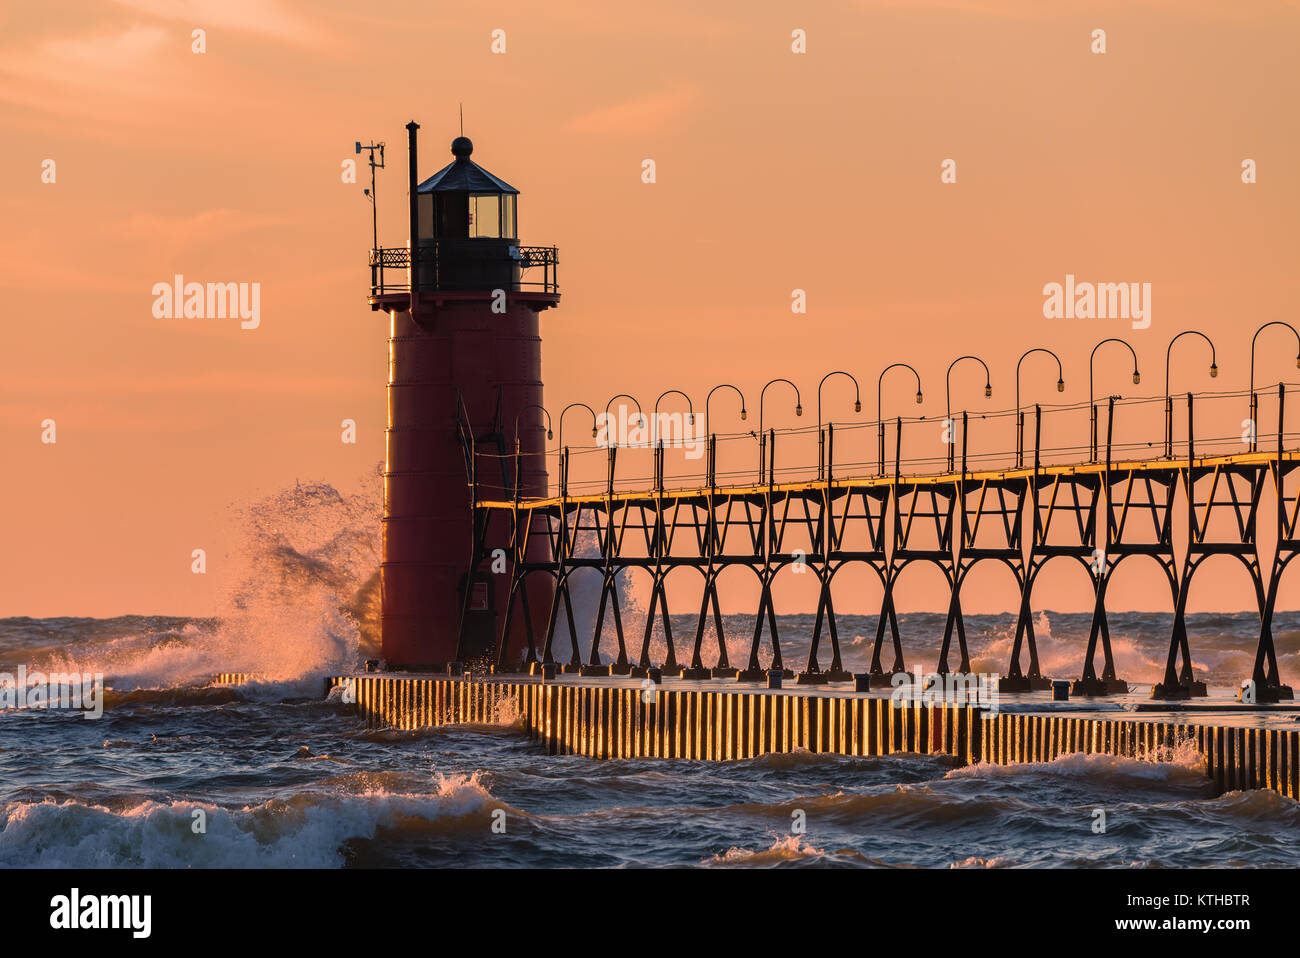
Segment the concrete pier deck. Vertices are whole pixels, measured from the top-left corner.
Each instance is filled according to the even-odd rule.
[[[1098,753],[1160,762],[1192,750],[1203,759],[1205,772],[1221,791],[1266,788],[1300,801],[1300,708],[1293,706],[1244,706],[1226,698],[1227,689],[1198,702],[1173,704],[1144,701],[1137,696],[1056,703],[1045,693],[1000,696],[996,709],[969,705],[890,702],[890,691],[862,692],[834,686],[769,689],[753,684],[687,681],[668,678],[652,690],[637,679],[515,676],[453,676],[396,672],[332,676],[326,688],[341,685],[369,726],[409,730],[455,724],[517,724],[550,754],[579,754],[595,758],[653,758],[724,761],[798,750],[837,755],[946,754],[965,764],[1046,763],[1069,753]]]

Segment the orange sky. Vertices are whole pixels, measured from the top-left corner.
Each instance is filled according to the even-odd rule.
[[[366,307],[370,206],[339,174],[357,139],[388,141],[388,167],[379,183],[381,243],[405,243],[405,121],[422,123],[422,177],[443,166],[461,102],[478,161],[519,189],[522,241],[560,247],[562,306],[542,316],[547,407],[683,389],[699,403],[717,381],[737,382],[756,411],[758,387],[777,375],[796,381],[814,418],[816,380],[833,367],[854,372],[863,384],[863,421],[874,417],[874,378],[891,361],[911,361],[925,381],[927,416],[942,417],[942,375],[951,357],[975,351],[991,365],[996,396],[986,404],[972,366],[953,382],[972,409],[1011,406],[1015,359],[1029,346],[1051,346],[1064,358],[1069,391],[1058,398],[1043,356],[1026,362],[1024,401],[1086,401],[1088,349],[1103,336],[1126,336],[1140,352],[1144,395],[1161,393],[1164,346],[1177,330],[1198,327],[1217,341],[1221,389],[1245,388],[1250,333],[1264,321],[1294,317],[1300,217],[1300,72],[1294,68],[1297,4],[1180,2],[1042,3],[1023,0],[693,4],[296,3],[285,0],[118,0],[112,3],[55,2],[0,9],[0,218],[0,302],[8,332],[0,360],[0,437],[5,453],[0,528],[0,615],[211,613],[221,604],[221,559],[233,542],[230,506],[310,478],[353,490],[383,456],[386,320]],[[194,280],[261,283],[261,326],[244,331],[236,320],[155,319],[150,288],[179,272]],[[1151,282],[1152,327],[1133,331],[1124,320],[1044,319],[1042,286],[1071,274],[1096,282]],[[1285,330],[1271,330],[1257,381],[1299,378]],[[1111,607],[1169,607],[1154,575],[1112,587]],[[1181,343],[1174,388],[1207,388],[1203,343]],[[1036,606],[1088,609],[1090,600],[1071,578],[1045,579]],[[1135,392],[1119,352],[1101,355],[1097,392]],[[916,414],[910,381],[890,376],[886,414]],[[1192,608],[1248,606],[1244,575],[1229,594],[1198,593]],[[787,397],[771,391],[767,422],[793,426]],[[946,599],[914,590],[903,607],[943,609]],[[840,379],[825,394],[851,419],[851,396]],[[716,396],[717,428],[736,429],[728,396]],[[210,575],[190,574],[191,549],[208,549]],[[808,314],[790,313],[792,289],[807,290]],[[358,422],[358,443],[339,442],[342,419]],[[1241,183],[1242,159],[1258,162],[1258,184]],[[57,444],[40,443],[43,419],[57,420]],[[807,30],[807,54],[790,52],[793,29]],[[940,184],[940,163],[956,160],[957,183]],[[1089,52],[1093,29],[1107,31],[1107,53]],[[657,161],[657,183],[641,183],[642,159]],[[492,30],[506,30],[506,54],[490,52]],[[206,30],[207,53],[191,53],[193,29]],[[968,613],[1014,606],[1009,592]],[[40,181],[45,158],[56,160],[57,182]]]

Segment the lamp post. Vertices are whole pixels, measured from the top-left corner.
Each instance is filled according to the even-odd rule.
[[[923,396],[920,377],[915,368],[905,363],[893,363],[883,369],[878,379],[877,408],[878,436],[878,452],[879,474],[884,475],[884,445],[885,433],[881,410],[882,410],[882,389],[884,376],[893,368],[906,368],[912,371],[917,381],[916,404],[923,403]]]
[[[1016,449],[1016,463],[1017,467],[1023,466],[1023,430],[1024,418],[1020,405],[1020,375],[1021,365],[1026,357],[1036,352],[1045,353],[1053,357],[1058,367],[1057,392],[1063,392],[1065,387],[1063,376],[1063,368],[1059,357],[1051,350],[1041,347],[1037,347],[1026,351],[1017,362],[1016,373],[1016,412],[1017,426]]]
[[[963,360],[969,359],[978,362],[983,367],[986,374],[986,383],[984,389],[985,398],[990,398],[992,394],[990,373],[986,363],[978,357],[973,355],[963,355],[952,361],[949,366],[945,378],[945,405],[946,415],[945,424],[947,428],[949,437],[948,462],[948,469],[951,473],[955,467],[955,430],[951,414],[950,393],[950,378],[953,367]]]
[[[736,392],[740,399],[741,404],[740,415],[740,419],[743,421],[747,419],[747,411],[745,407],[745,400],[743,394],[739,388],[729,383],[724,383],[713,387],[706,396],[705,417],[705,431],[707,436],[709,433],[709,403],[714,392],[723,388],[728,388]]]
[[[728,388],[734,391],[740,399],[740,419],[743,421],[747,419],[746,403],[743,394],[739,388],[729,383],[724,383],[713,387],[706,396],[705,411],[705,428],[706,442],[710,444],[706,470],[710,486],[714,483],[716,472],[716,444],[710,431],[709,406],[713,393],[722,388]]]
[[[1213,342],[1207,335],[1196,330],[1185,330],[1174,336],[1168,345],[1166,353],[1165,388],[1164,392],[1166,429],[1165,434],[1165,448],[1164,453],[1166,458],[1172,458],[1173,438],[1172,403],[1169,390],[1171,353],[1174,344],[1181,338],[1189,334],[1199,336],[1207,342],[1211,349],[1211,364],[1208,371],[1212,379],[1217,377],[1218,371],[1216,359],[1216,351]]]
[[[801,397],[797,386],[788,379],[778,378],[770,381],[764,386],[760,393],[759,444],[759,483],[762,484],[765,480],[765,470],[766,466],[764,456],[766,445],[766,436],[763,429],[764,417],[764,404],[765,394],[768,388],[777,383],[786,383],[794,389],[796,396],[796,403],[795,412],[796,416],[802,416]]]
[[[848,377],[853,383],[855,387],[855,394],[854,413],[861,413],[860,389],[859,384],[855,377],[851,374],[841,370],[836,370],[825,375],[819,383],[817,392],[818,400],[818,447],[819,451],[818,472],[818,478],[824,478],[824,448],[825,440],[822,431],[822,406],[821,401],[822,387],[827,380],[833,376],[840,375]]]
[[[516,449],[519,445],[519,418],[523,413],[530,409],[537,409],[541,411],[546,418],[547,436],[548,441],[552,440],[554,437],[551,427],[551,418],[549,412],[540,404],[533,403],[525,406],[520,410],[516,417],[515,422],[514,434]]]
[[[1250,417],[1251,429],[1250,452],[1257,451],[1258,400],[1254,388],[1255,352],[1256,341],[1260,333],[1270,326],[1285,326],[1296,335],[1298,351],[1296,361],[1297,368],[1300,368],[1300,331],[1290,324],[1282,321],[1271,321],[1260,326],[1255,332],[1252,338],[1251,349],[1250,376]]]
[[[1113,342],[1124,345],[1131,354],[1134,364],[1132,378],[1134,384],[1140,384],[1140,375],[1136,353],[1132,346],[1125,340],[1113,337],[1104,339],[1096,344],[1090,353],[1089,366],[1090,448],[1091,461],[1095,462],[1098,457],[1098,416],[1094,398],[1094,359],[1097,352],[1104,344]]]
[[[529,409],[539,409],[546,418],[546,440],[551,441],[554,437],[551,427],[551,418],[549,412],[540,404],[532,403],[523,407],[516,416],[514,431],[514,447],[516,463],[515,474],[516,495],[522,487],[523,464],[519,436],[519,417]],[[545,457],[545,450],[542,455]]]
[[[577,407],[585,408],[590,412],[593,418],[593,424],[591,432],[593,440],[597,437],[598,433],[596,422],[596,413],[590,406],[584,403],[572,403],[564,407],[559,417],[559,445],[560,469],[559,486],[563,496],[567,491],[567,473],[568,463],[567,448],[563,442],[563,427],[564,417],[570,409]]]
[[[687,437],[687,428],[694,426],[694,414],[692,402],[687,394],[680,390],[670,389],[660,394],[655,403],[651,428],[651,443],[654,448],[655,468],[655,488],[662,491],[664,480],[664,467],[663,444],[660,432],[659,405],[665,396],[675,394],[687,400],[688,408],[688,413],[679,437],[684,445]]]
[[[671,389],[664,392],[657,398],[654,409],[654,419],[652,425],[652,442],[660,440],[659,431],[659,405],[663,398],[672,394],[678,395],[687,400],[688,410],[685,426],[694,426],[694,414],[692,401],[688,395],[681,390]]]
[[[615,400],[622,398],[626,398],[635,403],[638,411],[638,424],[643,424],[644,418],[644,414],[638,400],[628,394],[617,394],[609,400],[605,408],[605,418],[607,429],[612,435],[613,430],[609,430],[610,413],[609,410]],[[618,445],[617,441],[610,441],[608,444],[612,447],[616,447]]]

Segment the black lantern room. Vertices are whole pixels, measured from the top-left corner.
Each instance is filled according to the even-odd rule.
[[[517,236],[517,190],[471,160],[473,145],[469,139],[459,135],[450,146],[455,160],[417,187],[420,287],[445,290],[518,290],[521,260]]]

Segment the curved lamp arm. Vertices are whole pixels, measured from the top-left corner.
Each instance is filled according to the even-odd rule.
[[[801,396],[797,386],[788,379],[778,378],[770,381],[764,386],[760,393],[760,407],[759,434],[761,437],[763,433],[764,411],[764,402],[766,390],[771,386],[777,383],[785,383],[789,385],[794,389],[796,397],[796,403],[795,412],[796,416],[802,416]]]
[[[709,403],[714,392],[723,388],[728,388],[736,392],[740,400],[741,405],[740,414],[741,421],[747,420],[747,412],[746,405],[743,393],[739,388],[729,383],[724,383],[713,387],[706,396],[705,415],[705,426],[706,434],[708,434],[709,414]]]
[[[969,355],[964,355],[956,358],[950,363],[945,376],[945,404],[946,418],[951,420],[950,396],[950,378],[953,367],[963,360],[969,359],[978,362],[983,367],[986,374],[986,381],[984,393],[986,398],[991,397],[992,393],[991,382],[991,376],[987,365],[979,356]]]
[[[1025,352],[1018,361],[1016,369],[1016,411],[1020,413],[1020,373],[1021,365],[1026,357],[1037,352],[1045,353],[1053,357],[1056,362],[1058,370],[1057,392],[1063,392],[1065,387],[1063,376],[1063,369],[1060,358],[1052,350],[1041,347],[1036,347]]]
[[[918,405],[923,402],[921,379],[915,368],[906,363],[897,362],[885,367],[878,378],[877,411],[877,422],[881,423],[882,389],[884,376],[893,368],[906,368],[912,371],[915,377],[917,386],[916,401]]]
[[[1257,338],[1263,330],[1271,326],[1284,326],[1291,330],[1297,340],[1297,351],[1296,366],[1300,369],[1300,331],[1290,324],[1283,321],[1271,321],[1260,326],[1255,332],[1252,338],[1251,345],[1250,378],[1250,391],[1253,397],[1254,393],[1255,349]]]
[[[660,394],[655,403],[652,442],[658,439],[659,407],[660,402],[667,396],[674,394],[679,395],[687,401],[688,409],[686,425],[693,426],[695,416],[691,399],[687,394],[680,390],[674,389],[670,389]]]
[[[563,427],[564,417],[570,409],[579,407],[587,409],[593,418],[592,435],[593,439],[597,437],[598,433],[597,420],[597,415],[592,407],[584,403],[577,402],[567,405],[562,411],[559,418],[559,423],[560,449],[564,450],[563,437]]]
[[[1133,380],[1134,384],[1140,383],[1140,375],[1137,356],[1135,350],[1127,341],[1120,338],[1111,337],[1102,340],[1095,345],[1090,353],[1089,364],[1089,385],[1090,407],[1093,403],[1094,393],[1094,379],[1093,372],[1095,353],[1106,343],[1118,343],[1124,345],[1130,353],[1133,359]]]
[[[827,373],[819,382],[817,394],[818,398],[818,420],[819,434],[822,421],[822,412],[821,401],[822,387],[827,380],[833,376],[840,375],[848,377],[853,383],[855,387],[855,400],[854,409],[855,413],[861,412],[860,389],[857,379],[850,373],[841,370],[838,370]]]
[[[605,420],[608,429],[609,417],[609,410],[615,400],[622,398],[630,399],[635,404],[638,411],[638,423],[644,422],[644,414],[639,401],[629,394],[624,393],[615,395],[610,399],[605,408]],[[616,446],[617,442],[610,442],[609,445]]]
[[[531,403],[522,408],[516,416],[514,434],[515,442],[517,448],[519,437],[519,419],[522,413],[530,409],[537,409],[541,411],[546,418],[547,436],[548,441],[554,438],[551,426],[551,418],[549,413],[541,404]]]
[[[1166,352],[1165,387],[1165,399],[1169,400],[1170,362],[1173,345],[1185,335],[1196,335],[1205,340],[1210,347],[1212,360],[1209,372],[1211,378],[1217,377],[1218,371],[1215,346],[1212,340],[1205,334],[1197,330],[1186,330],[1177,334],[1171,339]]]

